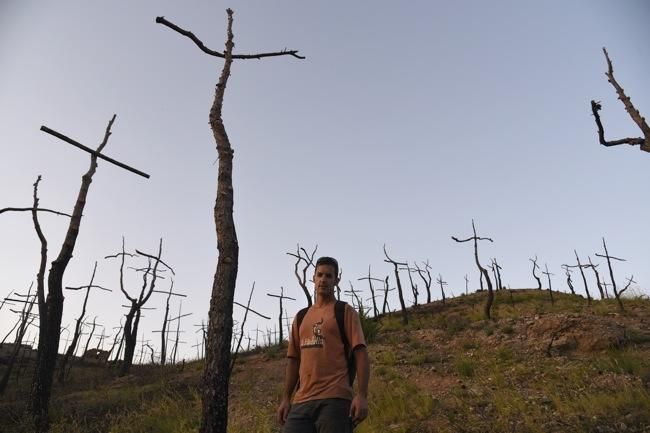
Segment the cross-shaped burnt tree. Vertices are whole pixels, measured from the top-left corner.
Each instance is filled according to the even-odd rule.
[[[548,287],[551,303],[552,304],[554,304],[554,300],[553,296],[551,279],[550,277],[555,274],[549,272],[548,267],[548,266],[545,262],[545,271],[543,272],[542,273],[547,276],[548,280],[548,284],[549,288]]]
[[[617,93],[618,99],[622,101],[626,110],[631,118],[637,125],[640,129],[644,137],[629,138],[607,141],[604,135],[604,129],[598,112],[602,109],[602,105],[592,99],[591,104],[592,113],[596,122],[598,130],[598,136],[600,144],[607,147],[615,146],[623,144],[633,145],[639,145],[641,151],[650,152],[650,127],[644,118],[634,106],[630,98],[625,94],[624,90],[619,84],[614,77],[613,66],[606,49],[603,46],[603,52],[607,62],[608,70],[605,74]]]
[[[112,290],[93,284],[97,269],[97,262],[95,262],[89,284],[85,286],[75,287],[66,287],[67,290],[74,290],[76,291],[86,289],[86,291],[80,315],[76,320],[73,336],[70,344],[67,348],[63,357],[60,362],[57,379],[58,383],[63,383],[65,379],[65,375],[67,363],[68,363],[76,350],[81,331],[81,327],[85,317],[87,304],[89,296],[90,290],[94,288],[110,292]]]
[[[580,271],[582,277],[585,290],[587,297],[588,305],[592,304],[591,303],[591,297],[588,286],[585,274],[583,269],[591,266],[587,264],[581,264],[579,257],[576,250],[574,250],[575,258],[576,256],[577,265],[569,265],[565,264],[563,265],[566,269],[573,268],[578,268]]]
[[[32,386],[30,401],[30,410],[32,417],[34,430],[39,433],[49,431],[48,410],[54,371],[56,364],[59,343],[61,319],[63,311],[63,277],[68,264],[72,257],[77,238],[80,230],[81,220],[86,203],[90,185],[97,168],[97,160],[102,159],[120,167],[136,173],[145,177],[148,175],[106,156],[102,152],[106,145],[111,134],[111,129],[116,117],[114,114],[106,128],[103,139],[95,151],[64,135],[45,126],[41,126],[41,130],[83,150],[90,153],[90,166],[88,170],[82,177],[81,184],[65,237],[57,257],[51,264],[48,276],[48,291],[46,299],[43,283],[37,285],[39,313],[39,335],[37,367]],[[34,222],[41,244],[41,258],[47,258],[47,242],[40,228],[37,217],[38,203],[35,185],[34,202],[32,213]],[[38,273],[43,281],[44,264]]]
[[[252,312],[258,316],[267,320],[270,320],[271,318],[260,313],[250,308],[250,306],[255,286],[255,282],[253,282],[249,296],[248,301],[246,305],[241,304],[235,301],[233,303],[245,309],[244,315],[240,329],[240,334],[235,348],[233,354],[231,361],[230,368],[230,372],[232,373],[238,353],[241,347],[241,342],[245,331],[244,329],[247,318],[249,312]],[[281,286],[282,292],[281,296],[283,296],[283,290]],[[279,301],[282,302],[282,297]],[[281,313],[280,318],[283,317]],[[250,339],[249,341],[249,347],[250,345]]]
[[[373,283],[373,281],[382,282],[383,280],[376,278],[371,277],[371,265],[369,265],[367,277],[362,277],[357,279],[357,281],[367,280],[369,284],[369,288],[371,293],[371,299],[373,307],[373,316],[376,317],[380,314],[376,304],[376,298]]]
[[[561,266],[563,270],[564,269],[566,277],[567,285],[569,288],[570,292],[574,295],[576,295],[571,276],[571,271],[569,266],[565,264],[562,264]]]
[[[620,291],[617,290],[617,287],[615,282],[611,260],[625,261],[625,259],[620,258],[609,255],[604,237],[602,239],[603,242],[604,254],[596,253],[596,256],[606,258],[608,265],[612,288],[620,309],[622,311],[624,311],[624,307],[621,299],[621,295],[628,289],[631,283],[633,277],[630,278],[630,280],[624,289]]]
[[[445,280],[444,282],[441,274],[439,274],[437,280],[436,278],[436,283],[438,283],[440,285],[442,300],[443,305],[445,305],[446,301],[446,297],[444,289],[444,286],[448,284]]]
[[[202,412],[200,433],[226,433],[228,418],[228,394],[230,373],[231,343],[233,328],[232,312],[238,265],[238,245],[233,215],[233,194],[232,173],[234,152],[224,126],[222,115],[223,101],[233,59],[258,59],[287,55],[302,59],[295,50],[253,54],[249,55],[233,54],[234,45],[232,28],[233,18],[233,10],[227,9],[228,21],[225,51],[218,51],[207,48],[205,44],[191,32],[181,28],[162,17],[157,17],[156,21],[191,39],[204,53],[224,59],[222,71],[215,90],[215,95],[209,117],[211,127],[216,144],[219,159],[217,181],[217,196],[214,213],[219,254],[210,303],[207,352],[202,385]]]
[[[154,290],[153,293],[160,293],[167,294],[165,312],[162,327],[160,331],[161,335],[160,363],[161,367],[165,365],[167,357],[167,341],[168,335],[167,328],[170,321],[169,318],[170,301],[172,296],[183,297],[184,299],[187,295],[175,292],[173,292],[174,280],[171,278],[169,291],[164,291]]]
[[[278,321],[279,325],[279,345],[281,346],[284,339],[283,332],[283,327],[282,320],[284,310],[283,305],[284,298],[285,299],[296,301],[296,299],[288,296],[285,296],[283,287],[281,285],[281,291],[279,295],[275,294],[267,293],[267,296],[274,297],[279,299],[279,317]]]
[[[391,263],[394,268],[394,274],[396,279],[397,285],[398,295],[400,303],[402,314],[402,320],[405,325],[408,324],[408,314],[404,300],[402,287],[399,275],[399,266],[408,266],[407,263],[402,262],[398,262],[390,258],[387,252],[385,244],[384,243],[383,250],[386,258],[383,262]]]
[[[488,271],[480,263],[478,252],[478,241],[485,240],[492,242],[494,241],[490,238],[477,236],[474,220],[472,219],[473,236],[465,239],[459,239],[453,236],[450,238],[459,243],[473,241],[475,262],[480,272],[480,274],[485,280],[487,285],[488,291],[486,302],[484,309],[484,314],[487,320],[491,318],[491,309],[494,299],[494,294],[491,280],[490,280]]]

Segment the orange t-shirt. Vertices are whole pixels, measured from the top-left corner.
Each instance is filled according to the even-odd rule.
[[[349,383],[347,359],[335,316],[334,303],[320,308],[314,305],[310,307],[304,317],[299,330],[294,318],[287,356],[299,360],[299,384],[293,402],[298,403],[312,400],[328,398],[341,398],[351,400],[353,396],[353,390]],[[351,350],[366,345],[358,314],[350,305],[346,304],[344,315],[344,328]]]

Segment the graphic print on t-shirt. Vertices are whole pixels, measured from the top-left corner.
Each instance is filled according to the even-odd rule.
[[[313,336],[308,338],[303,338],[301,342],[300,349],[312,348],[322,348],[323,344],[324,336],[323,338],[321,326],[325,320],[322,317],[321,320],[313,324],[312,329]]]

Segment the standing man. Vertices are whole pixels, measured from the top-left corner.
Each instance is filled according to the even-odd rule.
[[[332,257],[322,257],[317,260],[313,280],[317,293],[315,304],[299,312],[293,322],[288,349],[284,391],[281,403],[277,411],[277,420],[283,427],[283,433],[351,433],[354,427],[366,418],[368,413],[367,394],[369,375],[369,363],[365,340],[357,311],[347,304],[335,299],[334,290],[339,280],[338,262]],[[357,393],[353,392],[352,383],[356,374],[357,380]],[[297,384],[297,389],[291,405],[291,397]]]

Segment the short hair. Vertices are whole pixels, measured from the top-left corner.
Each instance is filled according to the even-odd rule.
[[[334,267],[335,271],[335,277],[338,277],[339,271],[339,266],[337,260],[331,257],[324,256],[317,259],[315,267],[316,268],[320,265],[328,265]]]

